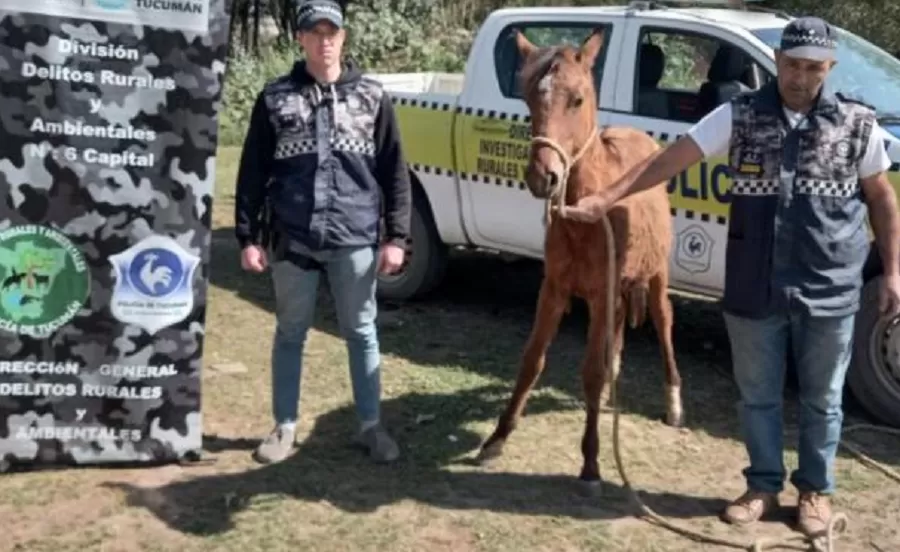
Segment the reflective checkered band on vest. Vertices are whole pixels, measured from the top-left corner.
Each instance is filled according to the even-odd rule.
[[[850,180],[843,182],[816,180],[798,179],[796,186],[797,193],[802,194],[819,196],[842,197],[850,197],[857,191],[858,185],[856,180]]]
[[[275,149],[274,158],[280,160],[304,154],[317,153],[316,139],[300,139],[288,137],[279,142]],[[334,139],[330,139],[331,149],[335,151],[341,151],[373,156],[375,153],[375,147],[374,142],[344,138]]]
[[[336,139],[332,138],[331,143],[332,149],[338,151],[343,151],[352,153],[356,153],[364,155],[375,155],[375,145],[372,141],[344,138],[340,138]]]
[[[779,191],[779,183],[774,180],[734,180],[730,193],[737,195],[761,196],[778,195]]]
[[[313,153],[317,151],[315,139],[299,139],[292,137],[284,137],[284,139],[280,140],[275,148],[274,159],[284,159],[303,154]]]

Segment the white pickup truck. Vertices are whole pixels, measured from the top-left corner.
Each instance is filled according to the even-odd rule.
[[[441,280],[450,246],[473,247],[541,260],[543,253],[542,203],[527,192],[523,182],[530,137],[527,109],[518,92],[516,74],[519,61],[512,33],[520,28],[534,44],[580,43],[596,27],[605,28],[605,43],[595,67],[600,107],[597,114],[599,125],[631,126],[644,130],[663,144],[671,143],[704,115],[740,90],[756,89],[775,77],[774,49],[790,16],[765,10],[714,8],[665,8],[658,2],[633,2],[626,6],[501,9],[490,14],[478,31],[463,74],[426,73],[377,75],[394,97],[405,150],[412,172],[415,194],[409,261],[399,275],[379,280],[380,297],[406,300],[426,292]],[[719,299],[723,290],[730,182],[724,157],[701,162],[670,181],[669,188],[676,236],[671,261],[671,289]],[[893,331],[899,320],[880,320],[875,303],[880,266],[876,254],[865,273],[864,305],[858,319],[855,356],[848,380],[852,390],[873,416],[900,428],[900,331]],[[885,145],[894,164],[889,178],[897,189],[900,183],[900,61],[861,38],[839,28],[838,62],[830,77],[830,85],[875,107],[885,132]]]

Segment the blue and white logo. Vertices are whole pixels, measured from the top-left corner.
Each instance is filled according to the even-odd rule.
[[[174,239],[159,235],[151,235],[122,252],[109,258],[114,268],[116,280],[111,299],[111,310],[114,317],[125,323],[137,325],[151,334],[184,320],[194,308],[193,278],[200,259],[184,250]]]
[[[158,248],[144,250],[137,254],[133,259],[129,269],[129,281],[138,292],[148,297],[154,298],[163,297],[172,293],[184,281],[184,271],[181,261],[177,255],[168,249]]]
[[[95,3],[102,8],[109,10],[119,10],[124,9],[129,0],[95,0]]]

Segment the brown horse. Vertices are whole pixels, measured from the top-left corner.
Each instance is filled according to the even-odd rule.
[[[603,396],[618,376],[626,315],[633,328],[643,323],[648,307],[656,330],[665,367],[667,423],[676,426],[682,424],[681,380],[675,359],[671,335],[673,316],[668,294],[668,266],[672,237],[670,205],[665,186],[660,185],[617,202],[606,212],[613,231],[616,255],[614,361],[606,367],[605,357],[608,271],[606,237],[602,221],[590,224],[555,217],[548,221],[544,260],[544,272],[533,329],[525,347],[514,392],[493,433],[483,445],[478,458],[485,461],[500,455],[524,408],[527,397],[544,368],[546,353],[572,295],[585,299],[590,313],[587,349],[581,370],[587,412],[582,445],[583,463],[580,480],[599,482],[597,422]],[[523,64],[521,70],[522,87],[530,113],[533,140],[526,179],[531,194],[537,198],[571,204],[606,187],[660,148],[645,132],[626,128],[597,129],[597,95],[591,70],[603,43],[602,30],[595,30],[578,49],[570,46],[538,48],[519,32],[516,39]]]

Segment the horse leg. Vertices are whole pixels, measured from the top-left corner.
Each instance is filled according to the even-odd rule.
[[[590,484],[598,483],[600,479],[598,460],[599,446],[598,419],[601,405],[601,396],[610,368],[606,366],[606,335],[607,331],[606,316],[606,300],[601,298],[594,298],[589,301],[590,319],[586,353],[582,366],[582,379],[584,396],[586,403],[586,414],[584,432],[581,445],[583,465],[579,479]],[[624,326],[624,312],[620,307],[616,313],[617,327],[619,318]]]
[[[624,332],[627,312],[621,304],[616,309],[613,343],[613,359],[611,365],[605,366],[606,356],[603,357],[604,365],[604,378],[601,391],[601,405],[610,406],[611,390],[611,386],[616,384],[620,371],[622,354],[624,343]],[[601,315],[606,319],[606,312]],[[606,337],[604,334],[603,339],[605,344]]]
[[[568,297],[556,283],[545,278],[540,289],[535,320],[523,353],[521,365],[513,394],[504,412],[500,417],[494,432],[483,445],[478,457],[479,461],[485,461],[499,456],[508,437],[515,428],[523,410],[529,393],[545,367],[546,352],[557,331],[559,323],[568,303]]]
[[[664,362],[666,385],[666,423],[671,426],[680,427],[683,423],[683,408],[681,396],[681,379],[675,358],[672,336],[673,310],[667,291],[667,271],[663,271],[652,278],[650,282],[650,299],[649,303],[650,313],[656,330],[662,357]]]

